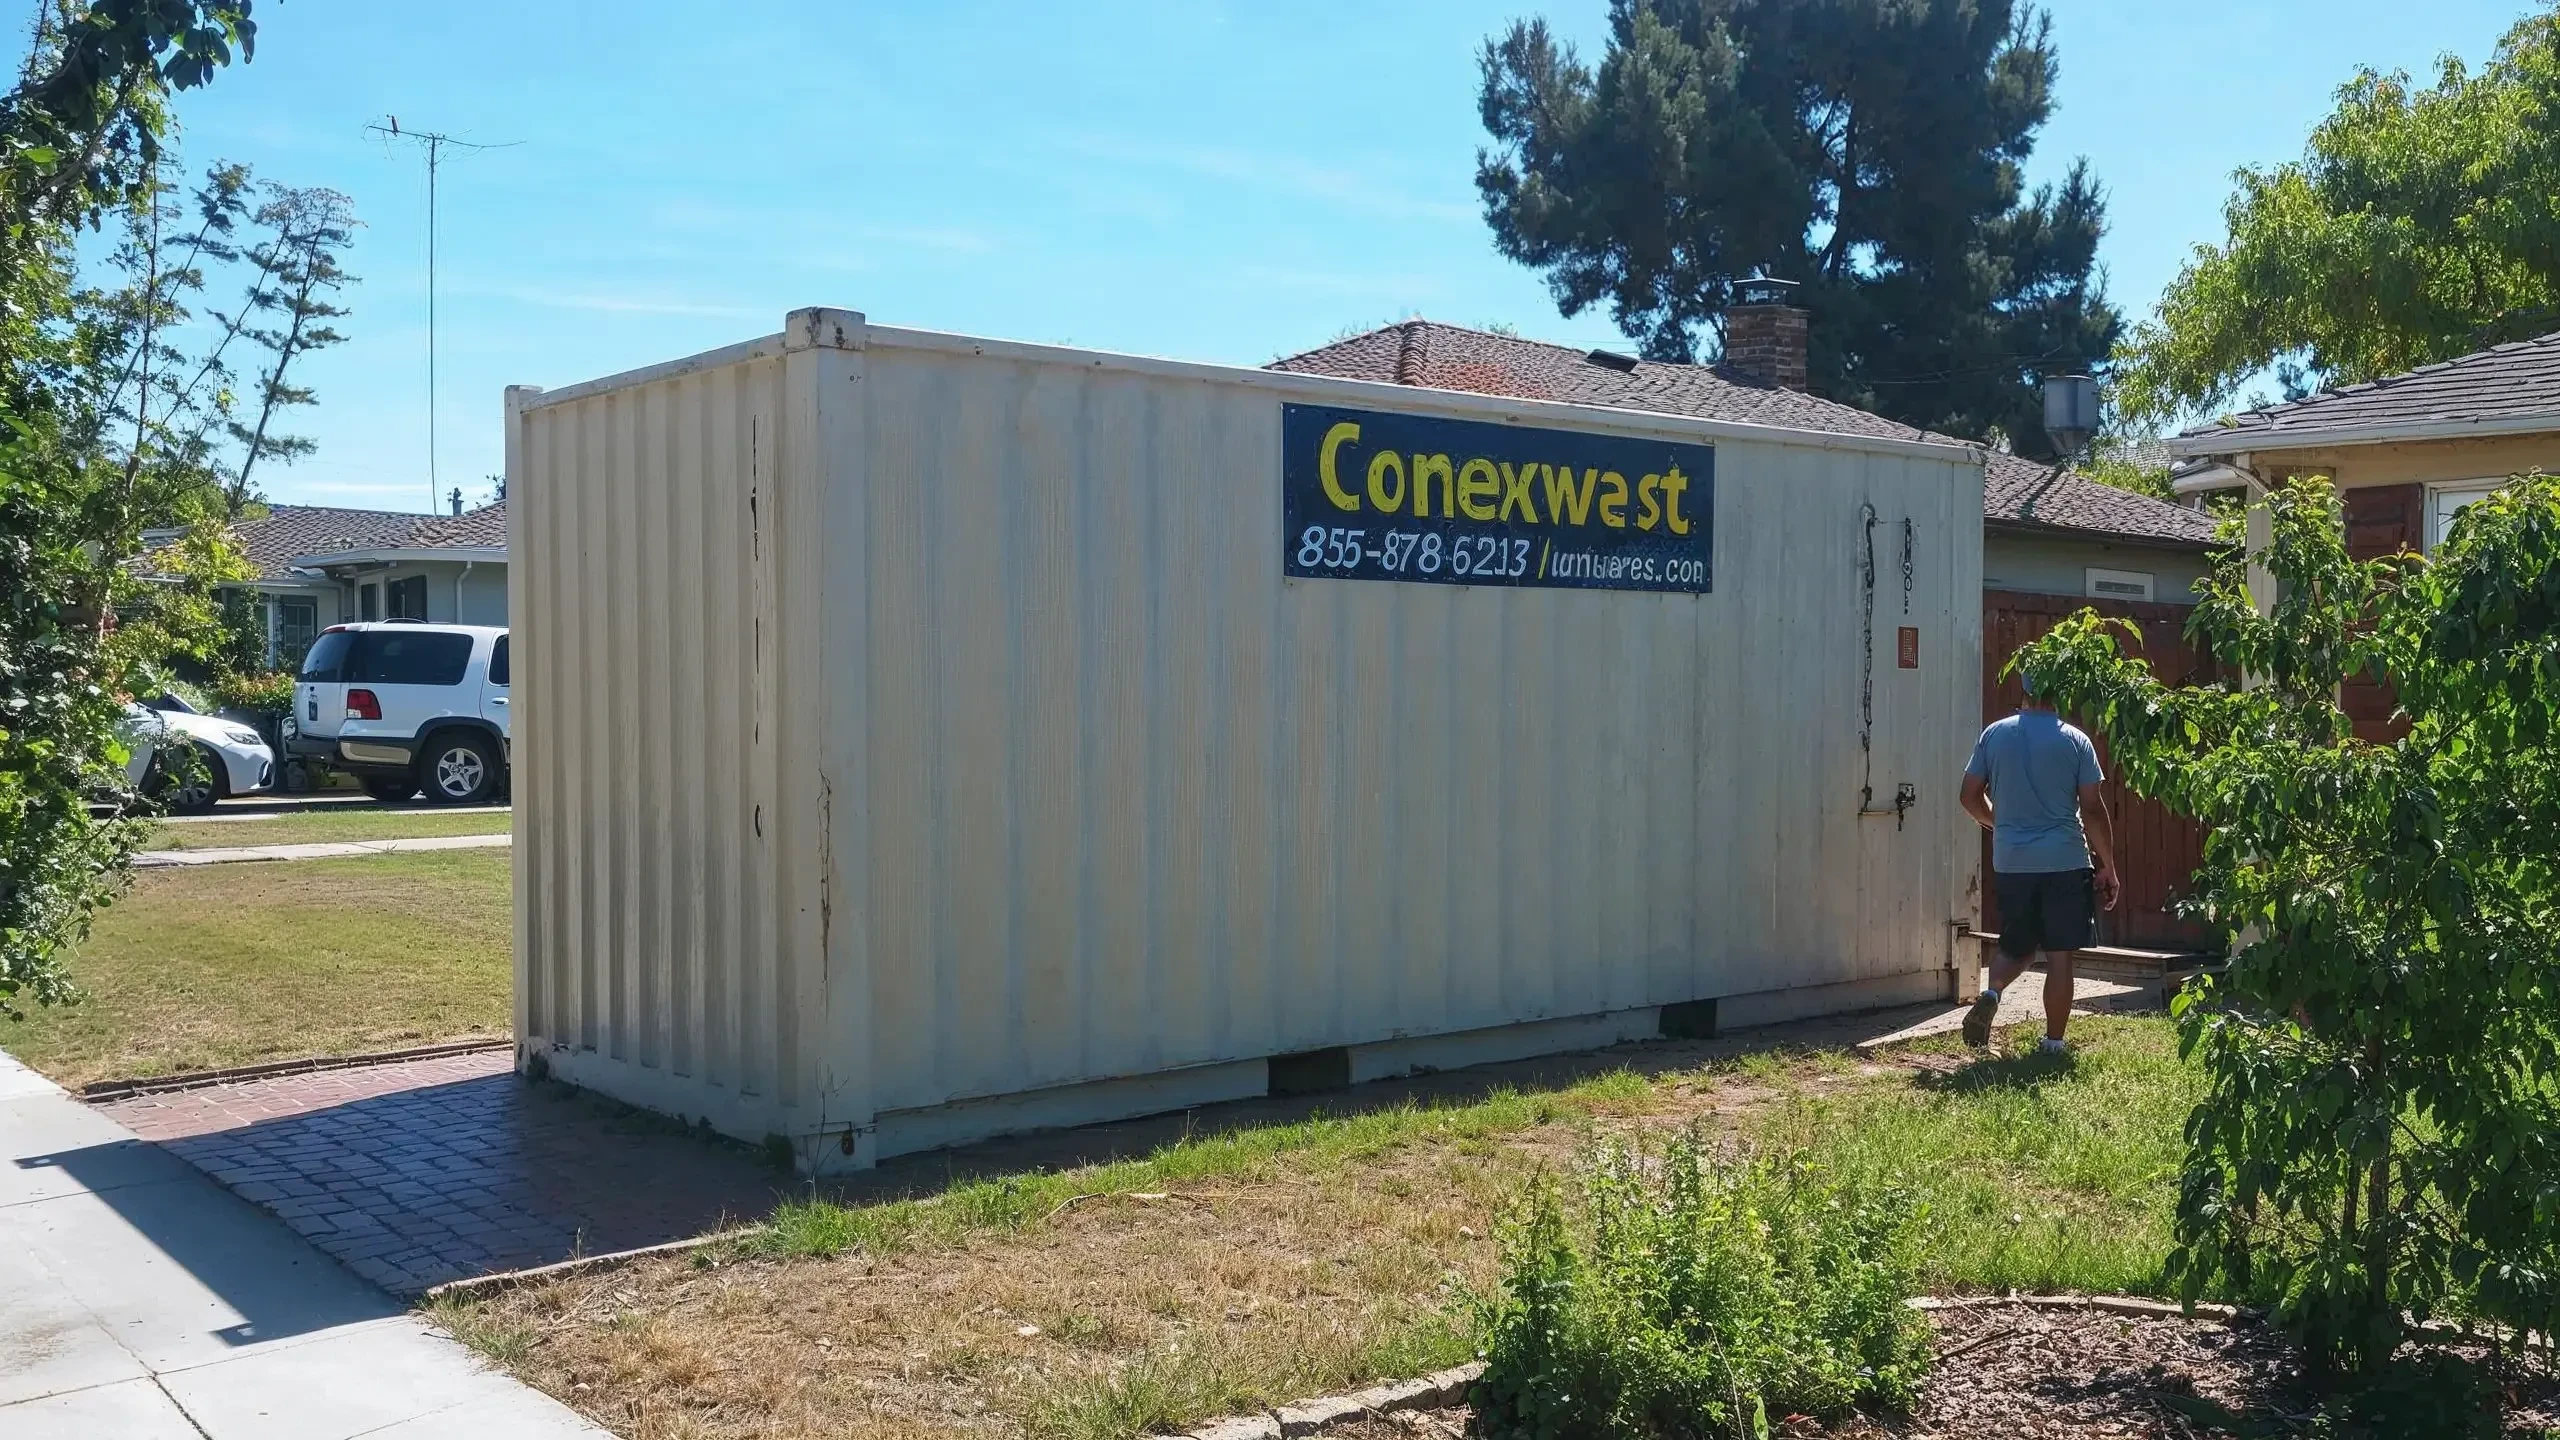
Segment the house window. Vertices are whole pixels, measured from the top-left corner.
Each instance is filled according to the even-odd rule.
[[[2484,481],[2434,487],[2429,494],[2426,549],[2431,553],[2440,547],[2450,535],[2455,517],[2467,506],[2493,493],[2504,485],[2505,481]]]
[[[2107,598],[2135,601],[2149,601],[2154,599],[2155,577],[2152,572],[2134,572],[2094,567],[2088,567],[2085,575],[2087,595],[2094,598]]]
[[[380,586],[369,583],[359,586],[359,621],[374,621],[381,618],[380,597]]]
[[[274,611],[273,639],[275,652],[270,658],[271,665],[289,671],[296,670],[318,633],[317,600],[307,597],[274,597],[269,602]]]
[[[425,575],[416,575],[388,583],[387,589],[387,618],[427,619],[427,584]]]

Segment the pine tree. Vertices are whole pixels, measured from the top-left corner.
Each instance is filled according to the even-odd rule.
[[[1758,273],[1798,282],[1811,313],[1809,380],[1814,392],[1930,429],[1972,437],[2004,436],[2024,454],[2050,453],[2040,426],[2039,378],[2102,366],[2121,328],[2094,268],[2105,201],[2082,161],[2061,185],[2026,189],[2020,169],[2049,113],[2057,64],[2048,17],[2001,0],[1612,0],[1608,51],[1594,70],[1538,20],[1519,22],[1483,50],[1480,112],[1496,146],[1479,154],[1478,185],[1500,251],[1544,271],[1565,315],[1603,303],[1650,359],[1689,360],[1716,344],[1736,285]]]

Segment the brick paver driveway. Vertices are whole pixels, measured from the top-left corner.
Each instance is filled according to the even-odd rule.
[[[510,1073],[511,1051],[501,1050],[244,1082],[110,1101],[99,1108],[264,1207],[359,1274],[396,1292],[411,1293],[446,1280],[693,1237],[731,1220],[760,1219],[791,1180],[740,1148],[675,1131],[667,1123],[555,1085],[530,1085]]]

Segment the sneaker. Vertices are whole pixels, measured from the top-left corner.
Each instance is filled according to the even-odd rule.
[[[2042,1055],[2068,1058],[2073,1053],[2067,1040],[2045,1036],[2039,1043],[2038,1053]]]
[[[1999,1006],[1999,996],[1986,992],[1976,1000],[1966,1014],[1962,1024],[1962,1038],[1967,1046],[1977,1049],[1985,1048],[1989,1042],[1992,1024]]]

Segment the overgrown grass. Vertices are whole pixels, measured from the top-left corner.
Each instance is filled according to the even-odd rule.
[[[320,807],[305,812],[271,817],[248,817],[195,820],[157,824],[144,836],[144,850],[179,850],[509,833],[513,822],[511,812],[453,813],[439,810]]]
[[[101,913],[91,936],[69,959],[70,974],[83,996],[72,1005],[33,1010],[23,1022],[0,1021],[0,1047],[63,1084],[506,1035],[511,1025],[510,857],[500,849],[143,871],[129,894]]]
[[[1840,1056],[1751,1056],[1716,1067],[1785,1092],[1777,1103],[1742,1124],[1742,1133],[1863,1181],[1906,1183],[1934,1215],[1924,1279],[1933,1289],[2157,1291],[2186,1115],[2200,1092],[2195,1074],[2176,1057],[2174,1029],[2163,1018],[2082,1021],[2079,1053],[2069,1062],[2031,1054],[1975,1060],[1946,1076],[1843,1079],[1853,1067]],[[818,1199],[783,1204],[763,1231],[741,1238],[737,1252],[766,1258],[827,1257],[857,1250],[885,1255],[952,1244],[984,1232],[1019,1232],[1081,1196],[1176,1190],[1189,1183],[1349,1165],[1405,1145],[1478,1145],[1552,1123],[1650,1110],[1668,1082],[1619,1070],[1551,1092],[1502,1091],[1470,1104],[1414,1105],[1199,1136],[1120,1163],[963,1182],[932,1196],[853,1207]],[[1817,1092],[1804,1083],[1820,1075],[1844,1082]]]
[[[1284,1164],[1294,1172],[1338,1168],[1411,1144],[1474,1144],[1564,1120],[1642,1108],[1655,1094],[1651,1081],[1631,1071],[1614,1071],[1553,1092],[1500,1091],[1476,1102],[1448,1105],[1407,1105],[1269,1126],[1231,1129],[1185,1139],[1141,1158],[1054,1172],[1037,1172],[963,1182],[930,1196],[855,1206],[814,1199],[783,1204],[763,1230],[739,1238],[735,1253],[766,1258],[829,1257],[858,1249],[882,1256],[953,1244],[980,1233],[1021,1231],[1082,1197],[1170,1191],[1204,1180],[1248,1178],[1273,1174]]]
[[[446,1324],[531,1382],[642,1432],[731,1440],[901,1437],[968,1419],[1047,1440],[1118,1440],[1452,1364],[1486,1341],[1463,1296],[1492,1293],[1495,1221],[1573,1157],[1643,1133],[1698,1126],[1721,1157],[1791,1154],[1856,1194],[1892,1194],[1923,1218],[1888,1291],[2004,1287],[2158,1292],[2184,1117],[2196,1090],[2165,1019],[2084,1021],[2075,1064],[1962,1056],[1951,1043],[1875,1063],[1841,1052],[1726,1059],[1680,1074],[1617,1072],[1561,1087],[1205,1133],[1125,1162],[956,1182],[926,1197],[855,1205],[804,1200],[782,1206],[764,1231],[678,1261],[492,1296]]]
[[[1803,1152],[1843,1174],[1908,1184],[1933,1214],[1923,1281],[1930,1290],[2026,1290],[2158,1293],[2183,1145],[2183,1123],[2201,1093],[2200,1076],[2177,1058],[2174,1027],[2164,1018],[2082,1023],[2079,1054],[2067,1062],[2031,1054],[1977,1060],[1952,1073],[1791,1099],[1752,1127],[1763,1142]]]

